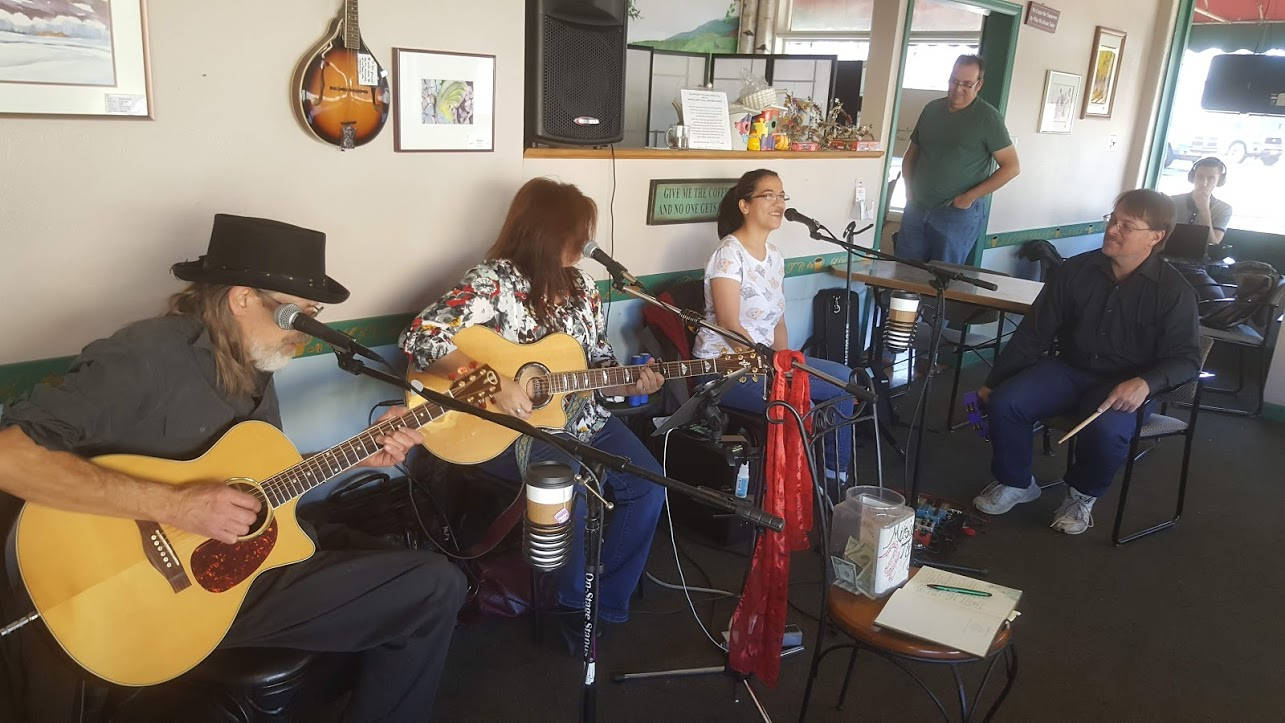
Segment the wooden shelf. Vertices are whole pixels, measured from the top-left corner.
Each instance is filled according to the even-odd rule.
[[[676,160],[698,159],[702,160],[799,159],[836,159],[879,158],[883,156],[884,151],[819,151],[809,152],[763,151],[678,150],[641,148],[617,148],[614,153],[615,159]],[[524,158],[607,159],[613,157],[610,148],[528,148],[524,150]]]

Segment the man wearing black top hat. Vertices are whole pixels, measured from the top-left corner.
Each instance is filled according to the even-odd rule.
[[[220,483],[171,485],[131,477],[87,462],[82,458],[108,452],[190,460],[207,450],[234,424],[251,419],[282,426],[272,374],[291,359],[306,336],[277,326],[272,315],[277,306],[291,302],[315,317],[323,303],[342,303],[350,293],[324,273],[324,234],[272,220],[216,214],[208,252],[198,260],[173,265],[174,276],[192,283],[171,297],[166,315],[137,322],[85,347],[59,385],[39,385],[26,400],[9,406],[0,420],[0,491],[51,507],[158,522],[231,544],[247,533],[260,505],[255,497]],[[429,717],[457,613],[465,594],[464,576],[443,557],[426,551],[391,549],[318,550],[310,559],[259,575],[221,646],[279,647],[361,653],[362,667],[346,716],[352,720],[425,720]],[[402,461],[418,434],[404,429],[382,439],[383,449],[363,465],[386,466]]]

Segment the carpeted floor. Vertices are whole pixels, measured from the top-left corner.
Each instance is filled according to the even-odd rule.
[[[987,568],[989,580],[1024,590],[1014,634],[1020,665],[1016,683],[996,720],[1151,720],[1280,720],[1285,707],[1281,651],[1285,644],[1285,576],[1275,555],[1285,544],[1279,512],[1285,505],[1285,426],[1263,420],[1201,414],[1186,510],[1179,527],[1117,549],[1109,543],[1119,484],[1096,507],[1097,526],[1077,538],[1055,533],[1047,525],[1066,488],[1048,488],[1041,499],[988,522],[983,533],[966,541],[948,562]],[[610,627],[600,644],[598,718],[607,721],[756,721],[753,705],[725,675],[614,683],[610,677],[621,672],[722,665],[723,655],[702,635],[682,594],[647,583],[628,624]],[[435,718],[445,721],[568,721],[578,717],[581,668],[552,630],[536,644],[527,618],[486,620],[457,629]],[[930,700],[905,673],[868,653],[858,657],[843,711],[834,708],[847,660],[847,653],[830,656],[822,667],[807,720],[940,720]],[[796,720],[816,639],[821,570],[814,552],[792,557],[790,621],[803,627],[807,651],[783,660],[777,687],[753,684],[773,720]],[[989,448],[976,434],[965,430],[927,435],[920,489],[965,503],[988,481]],[[1135,527],[1158,521],[1172,509],[1182,442],[1174,438],[1139,462],[1131,505]],[[714,548],[680,524],[677,535],[689,584],[739,591],[747,560],[743,553]],[[674,554],[662,517],[648,569],[662,580],[676,581]],[[712,630],[724,630],[735,601],[696,594],[695,610]],[[958,718],[949,672],[942,668],[915,668]],[[1058,478],[1064,458],[1037,456],[1037,475],[1043,481]],[[904,476],[898,459],[885,454],[886,484],[900,488]],[[870,442],[862,446],[862,483],[873,483]],[[945,395],[930,405],[929,425],[940,427]]]

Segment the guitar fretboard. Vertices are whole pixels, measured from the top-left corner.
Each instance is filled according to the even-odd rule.
[[[355,51],[359,49],[361,41],[360,36],[358,18],[358,5],[357,0],[345,0],[344,15],[344,46],[349,50]]]
[[[619,366],[549,374],[531,379],[533,391],[539,395],[567,393],[597,389],[635,383],[641,375],[641,369],[651,368],[669,379],[719,373],[728,363],[718,359],[697,359],[684,361],[662,362],[650,365]]]
[[[381,445],[375,440],[403,428],[416,429],[440,417],[448,411],[435,404],[423,404],[398,417],[384,421],[329,449],[314,455],[291,467],[263,481],[262,486],[273,508],[278,507],[347,470],[380,451]]]

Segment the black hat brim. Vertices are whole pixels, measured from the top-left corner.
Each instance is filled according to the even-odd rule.
[[[202,260],[175,263],[170,269],[178,279],[194,282],[246,286],[289,294],[313,301],[332,304],[344,302],[351,294],[345,287],[328,276],[317,278],[305,278],[276,273],[239,269],[206,269]]]

